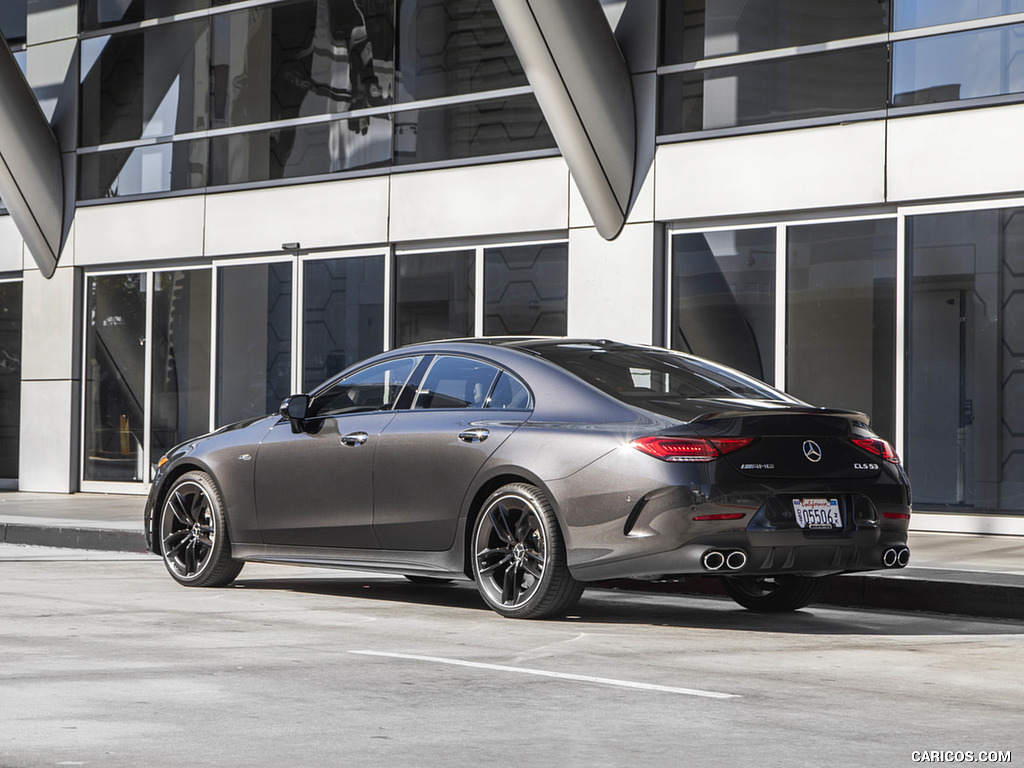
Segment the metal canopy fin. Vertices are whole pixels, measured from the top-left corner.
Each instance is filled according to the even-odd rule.
[[[609,240],[617,236],[625,222],[631,198],[636,154],[636,129],[632,82],[628,69],[599,0],[493,0],[546,119],[600,235]]]
[[[62,244],[64,216],[64,186],[60,150],[54,134],[6,41],[0,38],[0,195],[34,259],[45,277],[50,278],[56,268]]]

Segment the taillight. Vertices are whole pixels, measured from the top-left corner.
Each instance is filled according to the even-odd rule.
[[[715,460],[720,456],[740,449],[754,442],[754,437],[732,438],[709,438],[665,437],[652,436],[637,439],[632,442],[633,447],[645,453],[665,461],[678,462],[707,462]]]
[[[894,464],[900,464],[900,459],[890,444],[884,440],[879,438],[853,438],[852,442],[858,446],[880,457],[884,460]]]

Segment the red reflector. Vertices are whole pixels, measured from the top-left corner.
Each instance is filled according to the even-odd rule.
[[[713,461],[721,455],[733,452],[748,445],[754,441],[754,437],[734,438],[710,438],[664,437],[652,436],[637,439],[632,442],[633,447],[652,456],[667,461],[704,462]]]
[[[894,464],[900,464],[900,458],[888,442],[879,438],[853,438],[852,442],[862,448]]]
[[[746,515],[743,513],[725,513],[721,514],[717,514],[701,515],[693,517],[693,521],[731,520],[735,520],[743,518]]]
[[[890,519],[910,519],[910,514],[906,513],[888,512],[884,512],[883,517]]]

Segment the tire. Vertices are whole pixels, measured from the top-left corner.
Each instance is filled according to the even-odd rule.
[[[479,592],[488,606],[501,615],[509,618],[538,619],[560,615],[576,604],[586,586],[572,577],[568,570],[564,541],[550,502],[538,488],[522,482],[505,486],[492,493],[484,503],[474,525],[471,543],[472,570]]]
[[[423,585],[438,585],[451,583],[453,579],[441,577],[434,577],[417,575],[405,574],[404,577],[411,583]]]
[[[161,509],[158,531],[160,551],[170,576],[182,585],[197,587],[214,587],[225,586],[234,580],[242,569],[243,562],[232,559],[223,501],[210,476],[201,471],[191,471],[178,478],[168,492]]]
[[[730,577],[722,579],[723,588],[732,599],[745,608],[758,612],[782,612],[793,611],[804,607],[812,601],[824,584],[825,577],[812,577],[793,574],[785,574],[776,576],[760,577]]]

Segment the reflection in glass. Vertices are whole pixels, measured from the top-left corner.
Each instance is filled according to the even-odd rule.
[[[564,336],[567,329],[567,313],[568,247],[566,243],[550,243],[536,245],[490,248],[484,251],[484,335],[492,336],[511,335],[537,335]]]
[[[739,370],[769,383],[774,383],[775,325],[775,295],[776,231],[772,228],[674,235],[672,241],[671,348],[707,358]]]
[[[914,40],[896,42],[893,47],[893,105],[900,106],[935,103],[1024,92],[1024,24],[1001,28],[971,31]]]
[[[788,234],[787,392],[816,405],[851,409],[867,413],[874,430],[889,441],[894,440],[895,408],[895,346],[896,220],[887,219],[789,227]]]
[[[887,46],[873,46],[788,59],[667,75],[660,78],[660,102],[659,135],[736,127],[787,120],[818,118],[882,109],[887,107],[889,67]]]
[[[152,363],[150,456],[153,462],[178,443],[207,432],[210,425],[210,390],[212,275],[209,269],[155,273],[154,281],[153,312],[151,341]]]
[[[19,472],[20,414],[22,326],[22,281],[0,282],[0,479],[17,479]]]
[[[205,139],[143,146],[127,149],[83,154],[79,156],[79,199],[87,200],[184,190],[200,189],[206,185],[208,143]]]
[[[860,2],[845,0],[760,0],[756,3],[745,0],[664,0],[663,11],[661,63],[667,65],[694,61],[721,56],[749,53],[886,33],[889,26],[889,4],[888,0]]]
[[[467,94],[526,85],[527,79],[491,0],[399,0],[400,35],[398,100],[402,102]]]
[[[972,0],[968,2],[961,0],[895,0],[893,29],[898,31],[936,25],[1024,12],[1024,0]]]
[[[485,407],[488,395],[499,373],[499,369],[475,359],[452,356],[439,356],[432,363],[417,391],[416,395],[410,407],[414,409],[480,409]]]
[[[221,4],[230,0],[191,0],[80,0],[82,30],[91,30],[123,24],[138,22],[148,19],[163,17],[202,9]]]
[[[395,164],[423,163],[555,148],[556,144],[534,96],[528,95],[509,98],[396,113],[395,118]]]
[[[384,288],[384,256],[369,256],[306,261],[304,266],[303,349],[303,389],[307,392],[343,369],[383,350]]]
[[[0,5],[0,34],[10,43],[23,42],[26,36],[27,20],[27,10],[28,0],[4,0]],[[4,477],[1,472],[0,477]]]
[[[146,276],[141,274],[92,277],[87,282],[85,409],[85,436],[84,479],[99,481],[142,481],[147,479],[143,464],[146,334]]]
[[[394,26],[393,3],[374,0],[304,0],[214,16],[211,62],[213,103],[212,125],[217,128],[343,112],[391,104],[394,87]]]
[[[218,270],[218,321],[216,426],[277,411],[281,403],[291,392],[292,263],[229,266]]]
[[[306,177],[330,173],[388,166],[391,156],[391,128],[390,115],[344,119],[328,122],[210,138],[210,181],[210,186]]]
[[[909,216],[907,223],[907,251],[911,274],[909,319],[908,414],[906,460],[915,488],[915,506],[1024,513],[1024,352],[1024,208]]]
[[[434,253],[400,254],[396,257],[395,315],[395,334],[396,346],[430,340],[472,336],[473,332],[475,297],[474,292],[475,254],[472,250]]]
[[[88,39],[81,41],[81,146],[88,146],[202,130],[208,127],[209,59],[209,20],[203,19],[157,26],[134,32]]]

